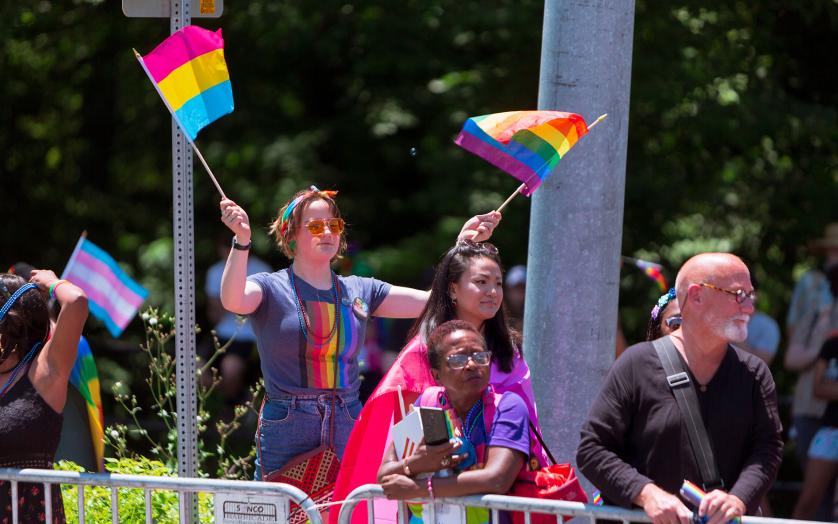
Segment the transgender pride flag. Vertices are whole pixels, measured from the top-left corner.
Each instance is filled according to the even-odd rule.
[[[72,255],[65,268],[61,278],[68,280],[86,292],[90,312],[104,322],[113,337],[118,337],[136,314],[148,295],[148,291],[135,282],[123,271],[109,254],[88,240],[83,233]]]
[[[144,57],[135,52],[137,58],[168,108],[190,142],[194,142],[198,132],[204,127],[224,115],[235,110],[229,74],[224,56],[224,43],[220,29],[214,32],[195,26],[189,25],[175,32]]]

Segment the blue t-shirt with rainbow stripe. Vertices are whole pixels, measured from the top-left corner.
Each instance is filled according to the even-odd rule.
[[[309,322],[310,331],[307,337],[301,328],[302,319],[295,290],[291,282],[290,267],[273,273],[258,273],[247,278],[261,287],[263,296],[261,304],[250,316],[255,334],[268,395],[275,398],[285,394],[316,394],[336,389],[340,393],[357,391],[360,383],[359,377],[358,356],[363,345],[367,320],[389,293],[392,285],[375,279],[355,276],[336,277],[340,288],[340,324],[334,335],[330,338],[335,322],[334,289],[318,290],[298,276],[293,277]],[[336,385],[334,381],[336,361],[338,366]]]

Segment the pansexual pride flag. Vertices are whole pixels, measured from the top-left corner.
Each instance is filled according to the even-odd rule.
[[[149,293],[127,275],[110,255],[87,239],[83,234],[64,270],[61,278],[68,280],[86,292],[90,312],[104,322],[112,336],[118,337],[133,318],[147,297]]]
[[[554,111],[514,111],[473,117],[466,121],[455,143],[512,175],[526,186],[521,192],[529,197],[576,142],[589,131],[583,117],[576,114]]]
[[[83,335],[79,341],[76,361],[70,375],[70,383],[78,390],[85,401],[88,415],[88,420],[96,462],[100,472],[104,472],[104,418],[101,398],[99,377],[90,346]]]
[[[191,25],[179,30],[166,39],[147,55],[141,56],[135,51],[136,56],[185,135],[193,142],[200,130],[220,117],[233,111],[234,107],[231,84],[224,56],[224,44],[220,29],[215,32]]]

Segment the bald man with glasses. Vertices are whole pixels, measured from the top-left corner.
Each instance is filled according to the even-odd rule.
[[[577,460],[581,472],[600,490],[606,503],[627,507],[640,506],[655,524],[689,524],[693,511],[707,518],[707,524],[721,524],[744,514],[758,514],[760,501],[776,477],[783,447],[774,381],[766,364],[761,359],[731,345],[745,341],[756,298],[747,266],[737,256],[721,253],[705,253],[690,258],[678,273],[675,286],[683,324],[658,344],[669,345],[670,352],[685,370],[677,381],[676,374],[666,373],[658,351],[651,341],[629,347],[611,368],[582,428]],[[695,452],[688,429],[689,419],[676,400],[676,390],[686,386],[694,389],[700,415],[692,418],[705,427],[719,479],[710,483],[703,482],[709,468],[699,468],[700,453]],[[697,509],[677,495],[684,479],[704,487],[708,494]]]

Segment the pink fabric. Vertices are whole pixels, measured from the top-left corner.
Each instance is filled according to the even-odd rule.
[[[112,271],[109,266],[83,250],[79,250],[72,267],[66,272],[65,278],[82,287],[90,298],[104,308],[118,326],[124,329],[144,301],[144,298],[138,295],[124,285]],[[101,279],[106,286],[98,285],[93,279]],[[120,308],[120,300],[125,304]]]
[[[397,391],[400,384],[405,405],[412,404],[425,389],[437,385],[432,376],[427,354],[427,347],[417,336],[410,340],[364,406],[347,443],[337,481],[333,500],[343,500],[354,489],[364,484],[377,483],[377,473],[390,439],[391,425],[401,420]],[[491,372],[490,383],[498,394],[508,391],[516,392],[523,398],[532,421],[540,431],[530,377],[530,371],[525,361],[520,355],[516,355],[511,372],[503,372],[493,362]],[[396,502],[388,504],[376,504],[376,522],[395,522]],[[352,519],[353,524],[367,523],[366,504],[359,504],[354,511]],[[330,511],[329,524],[337,524],[338,510]],[[534,451],[544,457],[541,448],[536,442]]]
[[[185,27],[173,34],[161,43],[142,59],[154,80],[158,83],[164,79],[175,69],[197,57],[223,47],[223,40],[220,29],[214,32],[195,26],[192,25]]]

